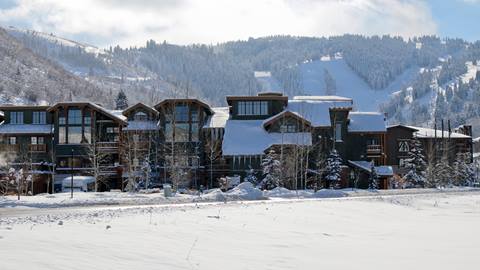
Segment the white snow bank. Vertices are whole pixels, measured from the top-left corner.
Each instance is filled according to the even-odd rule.
[[[231,190],[227,191],[226,193],[227,197],[231,199],[252,200],[256,200],[265,199],[265,198],[262,191],[254,187],[252,183],[248,182],[243,182]]]

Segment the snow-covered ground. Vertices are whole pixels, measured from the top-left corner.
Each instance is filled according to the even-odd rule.
[[[370,196],[387,195],[418,194],[453,192],[461,192],[480,191],[478,188],[467,188],[431,189],[377,190],[373,191],[369,190],[355,189],[325,189],[315,192],[312,190],[290,190],[283,188],[277,188],[267,191],[262,191],[253,187],[249,182],[243,183],[231,190],[223,192],[219,189],[208,190],[202,194],[177,194],[172,197],[165,197],[163,191],[158,189],[150,190],[146,192],[142,190],[136,193],[120,192],[75,192],[72,200],[70,193],[42,194],[34,196],[22,196],[19,201],[15,195],[5,196],[0,196],[0,214],[10,208],[48,208],[71,207],[117,205],[138,205],[169,204],[178,204],[208,202],[216,202],[254,200],[308,199]]]
[[[480,191],[473,191],[392,196],[351,197],[310,200],[273,200],[219,204],[202,204],[155,206],[115,206],[99,209],[84,209],[64,208],[63,211],[13,218],[0,217],[0,269],[236,269],[478,269],[478,254],[480,214]]]

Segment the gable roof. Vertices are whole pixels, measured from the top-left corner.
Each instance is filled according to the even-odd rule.
[[[160,108],[166,104],[171,102],[180,103],[188,102],[197,103],[199,104],[203,107],[211,114],[213,114],[213,112],[209,105],[197,99],[191,98],[186,98],[182,99],[165,99],[153,107],[158,111],[160,111],[159,108]]]
[[[374,112],[350,112],[348,117],[349,119],[348,132],[371,132],[382,133],[386,132],[386,121],[385,117],[382,113]]]
[[[371,173],[371,169],[372,163],[369,161],[355,161],[347,160],[350,165],[360,169],[367,172],[367,173]],[[393,170],[392,166],[387,166],[383,165],[381,166],[374,166],[376,172],[378,176],[384,176],[388,177],[389,176],[393,176]]]
[[[290,145],[294,144],[299,145],[312,145],[311,132],[297,133],[270,133],[265,130],[263,126],[263,120],[227,120],[222,145],[222,154],[226,156],[251,155],[263,155],[265,150],[274,145]]]
[[[138,108],[142,108],[154,114],[154,115],[158,115],[159,113],[158,111],[153,108],[140,102],[136,104],[129,107],[124,110],[123,110],[122,114],[125,116],[128,116],[129,113],[134,110]]]
[[[351,100],[333,100],[311,99],[303,98],[297,99],[293,99],[288,101],[287,110],[294,112],[300,115],[305,119],[309,121],[313,127],[330,127],[331,125],[330,110],[339,109],[351,110],[353,105]]]
[[[93,109],[103,113],[114,120],[124,125],[128,125],[127,124],[125,117],[121,114],[121,111],[111,110],[106,109],[103,107],[97,104],[90,102],[59,102],[50,107],[47,111],[51,112],[63,106],[87,106],[93,108]]]
[[[264,120],[263,121],[263,126],[266,127],[271,124],[272,124],[282,117],[287,117],[289,116],[294,118],[302,122],[308,126],[311,126],[311,122],[304,118],[299,114],[298,113],[287,110],[285,110],[271,117]]]

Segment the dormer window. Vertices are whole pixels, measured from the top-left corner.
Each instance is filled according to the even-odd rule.
[[[280,126],[280,131],[283,133],[293,133],[297,132],[297,130],[296,125],[292,124],[285,124]]]
[[[148,118],[146,113],[142,112],[137,112],[134,116],[134,120],[137,121],[145,121],[149,120],[146,118]]]
[[[238,104],[238,112],[237,110],[238,115],[268,115],[268,102],[266,101],[239,101]]]

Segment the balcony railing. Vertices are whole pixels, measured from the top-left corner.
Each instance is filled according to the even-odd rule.
[[[0,147],[0,151],[5,152],[18,152],[20,148],[18,144],[1,144]]]
[[[47,144],[30,144],[29,146],[29,150],[30,152],[45,153],[47,148],[46,145]]]
[[[118,151],[119,145],[119,143],[117,142],[97,142],[96,144],[97,148],[99,151],[108,152],[114,152]]]
[[[382,149],[381,145],[367,145],[366,150],[367,150],[367,154],[380,154],[382,153]]]

